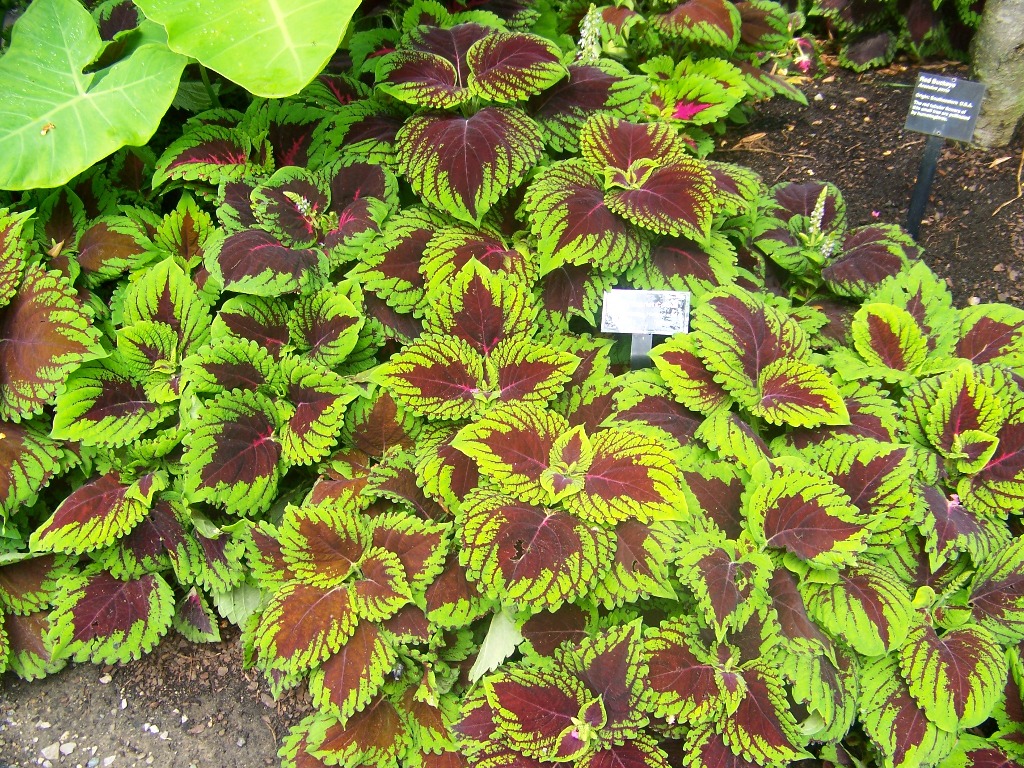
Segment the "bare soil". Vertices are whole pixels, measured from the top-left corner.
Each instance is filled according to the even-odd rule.
[[[45,680],[27,684],[8,674],[0,679],[0,768],[26,768],[33,766],[199,768],[209,766],[244,768],[277,765],[276,752],[289,726],[310,708],[304,690],[292,691],[280,702],[274,702],[260,673],[243,670],[237,632],[226,628],[223,643],[195,646],[172,632],[151,655],[125,667],[74,665]],[[810,105],[804,108],[782,99],[761,106],[753,122],[730,131],[721,141],[719,158],[755,168],[769,184],[815,178],[833,182],[843,191],[851,227],[876,221],[904,223],[926,137],[902,130],[919,66],[897,64],[883,70],[859,75],[829,67],[823,77],[803,84]],[[1000,301],[1024,306],[1024,202],[1019,193],[1024,140],[1019,132],[1011,146],[986,151],[948,143],[943,152],[920,237],[928,264],[949,282],[958,304]],[[927,68],[947,74],[967,76],[961,65],[939,63]]]

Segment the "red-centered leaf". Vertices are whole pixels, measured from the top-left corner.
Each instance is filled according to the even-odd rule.
[[[697,413],[706,414],[729,400],[729,395],[714,379],[713,374],[697,354],[693,339],[689,334],[679,334],[669,339],[652,352],[651,356],[658,371],[679,402]]]
[[[71,285],[56,272],[47,272],[42,265],[33,265],[27,268],[17,293],[8,305],[0,310],[0,418],[18,421],[42,410],[62,388],[69,373],[86,361],[101,356],[98,348],[99,330],[91,323],[91,316],[82,305]]]
[[[612,189],[605,194],[605,202],[609,209],[642,227],[666,235],[683,235],[696,240],[707,239],[716,204],[714,179],[699,160],[677,157],[668,162],[660,161],[636,181],[627,181],[623,189]]]
[[[342,505],[326,504],[322,506],[305,506],[289,509],[282,522],[278,534],[281,560],[297,580],[324,589],[329,589],[341,585],[361,560],[369,545],[369,531],[363,518]],[[266,554],[274,556],[271,548]]]
[[[547,402],[561,392],[578,364],[578,359],[574,354],[519,338],[510,338],[499,344],[488,361],[496,368],[497,396],[503,401],[520,401]]]
[[[392,194],[395,182],[394,177],[379,165],[357,161],[344,163],[333,167],[327,172],[331,201],[330,209],[340,214],[353,203],[368,197],[384,200]]]
[[[831,648],[831,642],[813,621],[808,614],[801,596],[797,588],[797,581],[795,575],[786,569],[777,569],[771,574],[768,590],[772,605],[777,614],[780,628],[784,638],[793,642],[795,648],[806,648],[808,643],[825,648]]]
[[[160,576],[148,574],[134,580],[120,582],[105,571],[98,571],[86,577],[79,585],[60,597],[51,618],[52,634],[55,656],[63,652],[78,661],[92,660],[96,663],[125,662],[149,651],[170,628],[174,602],[172,589]]]
[[[223,505],[229,510],[241,514],[253,514],[271,504],[277,484],[282,447],[275,437],[277,429],[274,406],[265,396],[252,392],[222,393],[197,411],[194,430],[185,437],[184,463],[187,467],[186,487],[199,498]]]
[[[33,549],[79,553],[103,547],[129,532],[147,513],[154,492],[163,488],[165,483],[163,475],[148,474],[129,484],[122,484],[118,473],[108,473],[78,488],[60,504],[51,516],[32,536]]]
[[[661,748],[647,738],[630,740],[624,744],[604,747],[583,761],[583,765],[587,768],[669,768],[670,763],[666,755]]]
[[[986,561],[992,553],[1002,543],[1003,537],[991,520],[976,515],[963,506],[955,496],[950,500],[939,487],[929,486],[923,489],[922,494],[924,501],[924,521],[921,529],[926,539],[926,549],[939,563],[954,559],[960,552],[969,552],[975,564]]]
[[[860,720],[869,739],[893,768],[907,768],[924,764],[938,764],[954,747],[957,737],[956,733],[943,731],[929,719],[911,695],[894,659],[886,657],[870,661],[862,667],[860,709]]]
[[[566,73],[566,69],[562,63],[559,49],[553,43],[536,35],[520,33],[493,32],[472,46],[467,53],[467,60],[470,70],[468,83],[474,92],[484,98],[501,103],[520,101],[543,91],[558,82]]]
[[[732,624],[730,620],[741,606],[750,601],[758,582],[763,580],[756,563],[742,558],[732,551],[733,547],[706,546],[682,555],[680,578],[694,589],[699,603],[708,613],[708,622],[724,636],[724,629]]]
[[[581,518],[602,523],[614,523],[630,518],[645,522],[657,519],[678,519],[685,514],[685,500],[679,485],[676,466],[668,451],[659,440],[627,426],[597,432],[591,439],[593,458],[586,471],[582,491],[564,502],[570,510]]]
[[[977,726],[987,719],[1004,689],[1008,668],[1004,652],[989,632],[982,627],[970,625],[950,630],[940,636],[931,625],[926,623],[913,630],[899,652],[900,666],[911,694],[933,722],[944,730],[952,732]]]
[[[327,197],[309,178],[308,174],[289,168],[272,177],[267,183],[257,186],[251,196],[261,225],[287,245],[301,248],[311,246],[316,242],[319,228],[317,219],[325,213],[328,203]]]
[[[643,662],[639,620],[628,624],[603,631],[595,637],[588,637],[572,655],[570,666],[591,693],[600,697],[605,722],[591,723],[600,727],[603,734],[615,742],[629,738],[648,721],[640,709],[640,697],[644,686],[643,681],[647,671]]]
[[[487,679],[483,686],[495,721],[505,742],[528,757],[543,758],[553,753],[566,729],[571,729],[582,707],[589,697],[583,685],[578,679],[564,671],[539,672],[526,668],[514,668]]]
[[[528,189],[523,204],[530,213],[531,230],[538,239],[538,247],[546,261],[541,268],[546,274],[563,264],[584,265],[590,264],[600,269],[620,270],[639,260],[647,249],[644,239],[631,224],[606,206],[604,192],[593,172],[581,160],[567,160],[541,170]]]
[[[369,456],[377,458],[381,457],[394,447],[409,449],[414,448],[419,423],[387,391],[379,391],[369,404],[362,400],[358,401],[349,409],[351,440],[355,448]]]
[[[789,16],[785,9],[775,4],[764,4],[755,0],[751,2],[737,2],[736,6],[742,19],[741,34],[741,41],[745,49],[752,49],[759,52],[777,50],[784,47],[790,41],[792,36],[789,27]]]
[[[61,461],[64,455],[61,444],[41,432],[39,428],[31,423],[16,424],[0,420],[0,495],[0,521],[4,520],[21,505],[31,503],[39,492],[48,485],[51,479],[61,471]]]
[[[992,515],[1002,515],[1009,511],[1020,512],[1024,507],[1024,419],[1016,423],[1006,423],[996,432],[997,446],[985,467],[971,477],[961,480],[957,488],[960,497],[968,507]]]
[[[394,356],[377,373],[378,379],[391,395],[412,411],[430,418],[441,418],[452,420],[464,418],[475,411],[483,394],[483,360],[469,343],[459,338],[437,334],[426,334]]]
[[[338,652],[333,655],[311,676],[310,687],[314,705],[322,711],[329,711],[345,720],[364,707],[377,692],[397,660],[396,654],[379,629],[372,622],[359,622],[353,635]]]
[[[489,594],[518,605],[553,608],[586,592],[608,568],[611,544],[608,532],[596,526],[588,526],[569,514],[527,505],[492,492],[478,490],[471,493],[460,510],[462,541],[460,556],[471,578],[480,582]]]
[[[715,666],[709,659],[699,658],[694,652],[690,635],[680,621],[669,621],[647,635],[644,647],[644,655],[648,666],[647,685],[644,695],[650,712],[659,717],[694,723],[704,721],[722,706],[722,694]]]
[[[252,205],[251,196],[255,182],[245,181],[229,181],[221,185],[218,200],[218,217],[224,226],[233,231],[243,230],[255,226],[257,222]]]
[[[746,693],[736,710],[726,719],[722,729],[724,737],[732,749],[748,760],[760,763],[793,761],[803,756],[802,746],[804,741],[786,698],[785,685],[778,672],[766,665],[759,663],[743,670]]]
[[[567,604],[552,612],[544,611],[531,615],[520,629],[523,636],[532,646],[535,653],[540,656],[549,656],[561,645],[575,646],[586,637],[587,615],[577,605]]]
[[[698,43],[704,43],[718,48],[733,49],[740,39],[741,18],[734,5],[726,0],[689,0],[681,3],[668,13],[653,16],[651,21],[655,28],[666,35]]]
[[[217,250],[214,263],[217,272],[223,280],[225,288],[237,292],[268,296],[298,292],[303,285],[318,274],[324,259],[323,255],[316,249],[297,249],[287,247],[269,233],[258,229],[249,229],[228,236]]]
[[[264,667],[294,674],[312,668],[337,652],[353,634],[358,620],[354,610],[351,592],[347,587],[341,586],[326,590],[298,582],[290,582],[274,593],[253,631],[253,642]]]
[[[276,358],[280,357],[281,348],[289,343],[288,306],[279,300],[247,296],[240,296],[227,300],[218,313],[214,325],[215,329],[221,326],[232,336],[257,342]]]
[[[489,231],[462,225],[453,225],[439,230],[432,238],[424,250],[420,270],[426,277],[428,290],[433,291],[447,286],[472,258],[492,274],[505,273],[518,276],[533,274],[533,257],[527,258],[524,252],[507,244],[502,237]]]
[[[411,587],[417,589],[427,586],[441,570],[447,550],[446,529],[442,525],[428,523],[399,514],[377,519],[372,538],[373,546],[390,552],[397,556]]]
[[[745,500],[749,528],[757,541],[768,546],[786,549],[805,561],[821,565],[843,565],[853,561],[853,555],[865,547],[868,530],[857,509],[853,507],[845,493],[835,484],[813,473],[794,469],[778,471],[767,477],[758,478],[759,483],[751,488]]]
[[[735,259],[730,247],[713,233],[708,243],[702,244],[689,237],[666,237],[660,238],[647,259],[640,264],[629,274],[638,286],[642,282],[652,289],[688,290],[698,294],[729,284],[734,280],[735,270],[733,263]]]
[[[415,456],[407,452],[394,450],[384,457],[381,463],[375,466],[371,473],[366,493],[375,497],[383,497],[405,505],[421,520],[443,520],[449,517],[449,511],[435,499],[427,495],[420,486],[418,476],[415,470]]]
[[[303,108],[281,106],[276,108],[272,106],[267,136],[271,146],[275,168],[290,167],[305,167],[309,162],[308,152],[316,129],[323,114],[320,110],[307,107]],[[338,79],[325,75],[317,79],[321,83],[335,84]]]
[[[389,634],[395,643],[420,645],[428,643],[433,636],[435,628],[433,623],[428,621],[424,612],[414,604],[407,604],[392,616],[381,623],[381,627]]]
[[[784,183],[772,188],[772,197],[777,207],[773,214],[784,222],[789,222],[794,216],[811,217],[823,191],[828,190],[826,194],[822,218],[819,226],[822,231],[832,230],[845,217],[845,209],[841,197],[835,187],[824,182],[813,181],[802,183]]]
[[[139,240],[123,222],[112,220],[96,222],[83,233],[79,241],[78,263],[84,273],[95,273],[99,279],[109,279],[118,275],[142,261],[139,257],[143,255],[145,251]],[[0,305],[4,294],[2,277],[0,277]]]
[[[541,301],[543,309],[551,317],[567,325],[570,317],[581,317],[594,322],[604,291],[613,287],[616,281],[611,275],[586,266],[574,266],[564,265],[544,276],[541,285]]]
[[[527,111],[540,124],[546,140],[556,151],[576,152],[579,144],[579,131],[589,116],[605,110],[620,117],[625,117],[631,102],[643,93],[645,83],[632,75],[618,62],[603,58],[589,64],[575,63],[568,66],[568,77],[530,99],[526,106]]]
[[[247,549],[247,562],[252,572],[268,590],[276,590],[287,582],[295,580],[295,574],[290,565],[285,561],[277,531],[267,523],[260,523],[249,527],[250,542]]]
[[[483,215],[506,191],[519,184],[540,158],[542,143],[538,126],[524,113],[511,109],[487,107],[467,118],[455,115],[419,115],[407,120],[397,136],[398,166],[417,193],[427,202],[463,221],[478,224]]]
[[[466,340],[481,354],[490,355],[501,341],[507,337],[531,332],[533,311],[518,285],[501,278],[494,279],[491,272],[482,268],[465,268],[457,273],[449,282],[444,293],[440,295],[432,317],[428,317],[428,328],[432,331],[453,333]]]
[[[693,440],[694,434],[701,422],[699,415],[673,399],[669,391],[659,386],[646,390],[627,391],[625,395],[616,398],[615,419],[625,422],[635,422],[659,428],[673,437],[681,445],[685,446]]]
[[[826,369],[813,363],[801,360],[780,359],[768,363],[759,373],[757,400],[749,403],[748,407],[753,414],[772,424],[800,426],[843,425],[848,424],[849,418],[837,387]]]
[[[155,188],[168,179],[201,180],[216,185],[220,183],[241,180],[259,168],[258,164],[250,162],[251,140],[239,130],[219,125],[201,125],[187,133],[169,146],[158,160],[152,183]]]
[[[408,738],[407,727],[392,703],[381,695],[343,724],[336,722],[321,732],[313,732],[308,739],[315,745],[310,751],[312,755],[331,765],[356,765],[360,762],[381,765],[395,764],[397,756]]]
[[[747,760],[733,752],[720,733],[716,731],[711,723],[698,725],[687,734],[685,764],[697,768],[754,768],[761,763]]]
[[[694,470],[683,470],[682,475],[684,488],[689,490],[697,501],[698,507],[728,539],[738,539],[744,528],[744,518],[742,514],[742,498],[744,483],[738,472],[726,466],[716,465]]]
[[[602,174],[608,166],[626,175],[637,161],[650,161],[657,165],[667,164],[681,157],[684,151],[684,146],[674,128],[664,123],[635,123],[602,113],[589,119],[582,130],[580,140],[583,157],[595,173]]]
[[[627,519],[617,524],[614,531],[615,539],[615,553],[612,565],[597,591],[596,596],[605,607],[636,601],[642,594],[675,599],[675,593],[670,585],[669,564],[677,528],[674,522],[655,522],[651,524],[643,524],[635,520]]]
[[[455,509],[463,497],[471,490],[480,484],[480,474],[475,462],[451,445],[456,433],[453,431],[443,437],[442,441],[425,440],[421,442],[422,449],[416,468],[416,478],[424,493],[448,509]]]
[[[346,406],[356,395],[343,378],[318,366],[301,361],[295,361],[293,366],[289,364],[287,396],[294,410],[279,432],[284,458],[294,464],[311,464],[327,455],[335,444],[343,427],[343,417]]]
[[[822,277],[835,292],[844,296],[865,296],[885,279],[898,274],[907,263],[920,255],[921,250],[907,234],[894,225],[869,225],[849,231],[845,236],[838,254],[821,272]]]
[[[185,596],[181,598],[176,606],[173,621],[174,628],[192,642],[220,642],[220,631],[214,614],[211,613],[201,592],[194,585]]]
[[[51,643],[48,639],[50,624],[48,616],[49,612],[44,610],[23,616],[9,613],[5,616],[0,616],[0,632],[6,632],[10,653],[8,668],[24,680],[30,681],[60,669],[65,664],[63,660],[55,660],[51,652]]]
[[[381,622],[392,616],[412,599],[411,590],[400,559],[392,552],[377,549],[369,552],[359,564],[361,577],[352,583],[353,601],[357,615],[368,621]]]
[[[448,628],[460,628],[469,624],[474,620],[484,615],[488,610],[488,602],[482,598],[474,583],[469,580],[465,569],[458,561],[459,556],[457,551],[453,551],[448,554],[441,573],[432,581],[425,594],[427,616],[432,624]]]
[[[986,627],[1002,642],[1018,642],[1024,638],[1024,542],[1017,538],[1002,547],[982,564],[971,581],[969,603],[975,621]]]
[[[998,359],[1010,353],[1021,353],[1024,345],[1024,310],[1008,305],[983,305],[976,307],[969,307],[962,310],[962,318],[956,350],[956,355],[969,360],[978,365]]]
[[[445,109],[457,106],[471,98],[472,94],[461,77],[457,65],[441,56],[424,51],[404,49],[387,54],[377,69],[378,84],[382,91],[406,103],[437,109]]]
[[[57,567],[63,558],[47,554],[33,557],[0,567],[0,605],[8,612],[19,614],[30,614],[48,606],[51,598],[50,592],[56,587],[60,572]]]
[[[0,307],[6,305],[16,293],[24,271],[27,240],[21,236],[24,224],[31,214],[27,212],[12,214],[5,209],[0,216]]]

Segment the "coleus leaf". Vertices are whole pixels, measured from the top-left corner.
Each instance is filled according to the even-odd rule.
[[[317,505],[306,504],[300,507],[288,507],[277,533],[280,549],[281,567],[287,569],[290,578],[324,590],[337,588],[343,584],[361,561],[370,544],[370,531],[368,523],[349,503],[324,503]]]
[[[237,181],[266,170],[265,164],[252,160],[260,148],[254,148],[252,139],[239,130],[221,125],[207,124],[197,126],[172,143],[164,152],[158,160],[152,183],[155,188],[168,180],[202,181],[215,185],[225,182]]]
[[[358,616],[367,621],[382,622],[396,614],[400,608],[411,602],[412,596],[402,563],[398,556],[390,551],[375,548],[368,551],[359,564],[361,577],[352,582],[353,605]]]
[[[675,334],[652,351],[651,357],[659,373],[677,400],[688,408],[701,414],[707,414],[730,401],[729,395],[714,379],[712,374],[698,355],[694,336],[690,334]]]
[[[450,509],[455,509],[462,498],[471,490],[480,484],[480,476],[475,462],[453,446],[452,442],[456,434],[454,430],[442,430],[432,436],[424,435],[418,444],[420,449],[415,469],[417,482],[425,494]]]
[[[1024,638],[1024,572],[1024,544],[1021,539],[1015,538],[983,561],[971,579],[969,590],[969,605],[974,619],[979,625],[985,628],[1001,643],[1015,643]]]
[[[477,489],[463,501],[457,518],[462,533],[460,559],[465,565],[470,578],[481,583],[488,594],[518,605],[553,608],[586,593],[608,568],[611,544],[608,532],[596,526],[589,526],[565,513],[528,505],[497,493]]]
[[[337,653],[328,658],[310,677],[310,691],[314,704],[319,710],[329,712],[343,721],[347,720],[367,705],[378,692],[398,658],[393,648],[384,635],[372,622],[358,622],[353,634]]]
[[[62,580],[68,575],[67,570],[69,559],[62,555],[46,555],[32,556],[26,553],[16,555],[17,560],[0,565],[0,605],[8,614],[25,615],[35,613],[49,606],[51,601],[51,596],[59,587]]]
[[[956,355],[978,364],[989,362],[1005,362],[1013,365],[1024,356],[1024,310],[1007,304],[969,306],[960,311],[960,324],[956,349]]]
[[[313,722],[308,739],[311,746],[306,749],[311,755],[329,765],[342,765],[355,764],[359,761],[380,766],[395,764],[410,737],[407,727],[392,702],[385,695],[378,695],[363,709],[343,724],[334,718],[321,716]]]
[[[609,209],[642,227],[664,235],[683,235],[699,241],[707,239],[715,210],[719,206],[716,196],[714,179],[701,161],[680,156],[668,161],[641,160],[632,165],[627,172],[614,174],[604,200]]]
[[[43,610],[23,616],[15,614],[0,615],[0,622],[10,650],[6,665],[15,674],[28,682],[58,671],[64,666],[66,660],[53,657],[51,643],[48,638],[50,624],[48,611]]]
[[[423,251],[420,269],[426,280],[426,289],[431,296],[445,296],[450,281],[473,259],[493,275],[504,273],[527,284],[533,284],[536,272],[536,263],[532,256],[528,257],[523,248],[508,244],[503,236],[489,230],[458,224],[451,224],[438,230],[430,239]]]
[[[984,627],[968,625],[947,631],[940,636],[929,623],[922,623],[912,631],[899,652],[899,662],[910,693],[931,721],[944,731],[953,732],[978,725],[987,720],[1005,685],[1008,669],[1004,653],[992,635]]]
[[[549,401],[560,393],[579,363],[579,359],[571,353],[521,338],[508,338],[498,344],[487,362],[489,397],[505,400],[541,402]]]
[[[395,512],[375,517],[372,541],[374,547],[394,554],[400,562],[411,590],[417,593],[430,585],[443,569],[449,546],[448,535],[450,524],[442,524]]]
[[[1006,544],[1009,538],[1005,528],[990,518],[975,514],[962,505],[957,497],[948,498],[942,490],[935,486],[929,486],[922,489],[924,516],[920,529],[925,538],[925,548],[935,571],[942,563],[954,560],[961,552],[967,552],[975,563],[983,564],[981,570],[986,570],[991,564],[988,559]],[[1001,641],[1008,641],[997,631]]]
[[[405,406],[416,413],[432,418],[455,420],[467,417],[478,409],[478,401],[485,396],[483,388],[484,361],[468,342],[457,337],[430,333],[422,337],[391,358],[376,374],[378,381]]]
[[[526,106],[528,113],[539,123],[544,141],[557,152],[576,152],[579,147],[579,132],[586,120],[596,112],[606,111],[618,117],[629,117],[647,89],[643,78],[632,75],[619,63],[613,60],[601,58],[592,62],[576,62],[568,66],[568,77],[530,99]]]
[[[214,240],[205,256],[205,264],[210,273],[219,279],[227,290],[261,296],[275,296],[287,293],[296,293],[322,276],[328,262],[325,254],[319,248],[291,248],[269,233],[259,229],[247,229]]]
[[[742,511],[742,496],[747,475],[733,463],[724,461],[699,462],[694,468],[687,468],[682,471],[683,489],[687,496],[688,508],[695,519],[704,518],[703,524],[709,531],[719,533],[730,539],[739,539],[744,529],[745,521]]]
[[[287,420],[282,424],[278,434],[282,457],[291,464],[310,464],[325,457],[337,441],[343,427],[345,408],[356,396],[354,389],[340,376],[331,371],[304,361],[288,358],[283,363],[282,368],[286,379],[287,395],[291,408]]]
[[[737,708],[724,721],[722,728],[723,739],[733,751],[748,760],[761,764],[798,760],[806,755],[802,748],[807,739],[801,734],[795,718],[790,709],[786,696],[786,685],[778,671],[766,662],[756,662],[743,669],[742,675],[746,691]]]
[[[419,479],[415,469],[417,458],[412,452],[399,449],[393,449],[385,454],[379,463],[372,468],[363,495],[368,498],[387,499],[402,505],[421,520],[444,520],[450,516],[449,510],[424,492],[419,485]]]
[[[31,212],[12,213],[7,208],[0,208],[0,307],[5,306],[14,297],[21,282],[25,266],[26,248],[26,239],[21,236],[25,223],[31,216]]]
[[[868,366],[866,372],[873,378],[906,386],[914,381],[926,362],[928,355],[928,342],[919,325],[910,313],[900,307],[876,303],[864,304],[855,315],[851,330],[856,351]]]
[[[488,612],[490,602],[482,597],[468,576],[465,567],[460,564],[458,551],[450,551],[445,561],[442,570],[426,589],[425,600],[427,617],[431,623],[444,628],[457,628],[468,625]]]
[[[580,147],[583,158],[595,173],[603,175],[608,167],[622,174],[626,174],[641,161],[651,161],[656,164],[663,165],[687,156],[685,145],[673,127],[662,123],[637,123],[617,118],[608,114],[598,113],[587,120],[580,134]]]
[[[912,696],[901,676],[896,660],[891,655],[869,661],[862,667],[861,684],[861,711],[860,720],[870,740],[893,768],[908,768],[926,763],[935,765],[953,749],[957,735],[943,730],[929,720]]]
[[[813,566],[834,568],[853,563],[856,555],[867,547],[868,521],[852,504],[842,489],[825,477],[814,472],[784,463],[771,470],[766,462],[758,467],[744,497],[748,529],[755,541],[761,545],[785,549]]]
[[[921,250],[909,235],[895,225],[876,224],[857,228],[846,233],[836,255],[821,270],[822,278],[832,291],[841,296],[864,298],[887,277],[895,276],[913,259],[919,256]]]
[[[588,267],[575,267],[566,265],[544,276],[539,285],[541,308],[539,319],[540,324],[558,328],[567,328],[572,317],[581,317],[592,325],[596,325],[596,318],[600,309],[604,292],[614,287],[617,281],[616,275]]]
[[[757,384],[760,400],[747,406],[750,412],[770,423],[797,426],[818,426],[824,424],[848,424],[849,418],[845,404],[835,384],[826,369],[813,363],[801,360],[777,359],[764,366],[759,373]]]
[[[196,581],[202,570],[204,555],[196,538],[186,530],[190,515],[180,502],[158,495],[143,519],[129,532],[104,552],[97,552],[90,555],[104,566],[117,579],[137,578],[146,573],[165,570],[169,564],[180,584]]]
[[[572,731],[579,721],[585,721],[581,716],[590,698],[584,684],[575,676],[560,670],[536,671],[526,667],[513,667],[485,680],[484,687],[501,739],[525,756],[548,760],[560,757],[562,744],[567,731]]]
[[[55,272],[48,272],[41,264],[27,267],[17,293],[7,306],[0,309],[0,381],[0,418],[17,422],[41,411],[61,390],[69,374],[82,363],[105,356],[99,345],[99,330],[91,323],[91,313],[84,307],[66,278]]]
[[[818,583],[808,580],[801,581],[800,591],[809,612],[822,627],[837,639],[841,638],[859,653],[868,658],[879,657],[903,644],[910,629],[913,617],[912,599],[907,587],[891,570],[864,561],[853,567],[840,571],[836,583]]]
[[[286,246],[294,248],[308,248],[317,243],[322,229],[321,220],[328,207],[328,197],[305,169],[290,166],[278,170],[268,179],[258,184],[249,195],[257,225]]]
[[[530,225],[542,256],[541,273],[546,274],[564,264],[582,265],[591,264],[597,268],[618,271],[638,261],[649,247],[642,235],[626,220],[609,209],[605,202],[605,194],[593,172],[580,160],[567,160],[542,169],[529,186],[522,207],[531,214]]]
[[[499,103],[508,103],[525,99],[541,92],[558,82],[568,73],[561,61],[561,52],[552,42],[536,35],[513,32],[501,32],[494,31],[472,45],[466,53],[466,61],[470,69],[467,83],[474,94]]]
[[[142,384],[132,377],[119,356],[110,356],[101,361],[86,363],[67,378],[65,389],[57,396],[52,435],[58,439],[79,441],[85,445],[101,445],[116,447],[135,441],[174,412],[174,405],[153,403],[148,397]]]
[[[288,307],[281,299],[253,296],[233,296],[225,301],[214,319],[211,329],[211,339],[215,340],[224,336],[256,341],[276,359],[280,356],[282,347],[289,343]]]
[[[60,504],[47,521],[33,533],[30,542],[33,548],[42,551],[59,551],[76,554],[106,546],[127,533],[147,514],[155,493],[165,488],[166,479],[162,472],[144,475],[130,484],[124,484],[116,473],[108,473],[78,488]]]
[[[206,394],[214,394],[237,389],[260,391],[267,393],[281,391],[281,372],[278,365],[267,348],[256,341],[229,336],[225,336],[210,344],[205,345],[184,360],[181,366],[181,389]],[[72,380],[76,379],[88,368],[84,365]],[[66,393],[62,399],[69,399]],[[143,401],[140,405],[149,405]]]
[[[770,574],[773,570],[771,560],[765,555],[753,550],[747,539],[736,542],[725,541],[718,544],[692,545],[684,547],[676,562],[680,580],[691,588],[708,624],[715,629],[720,641],[724,639],[727,631],[742,628],[760,603],[764,602]]]
[[[735,5],[727,0],[688,0],[675,6],[670,12],[653,16],[650,22],[657,30],[669,36],[693,43],[707,45],[732,51],[740,41],[741,17]]]
[[[107,664],[122,663],[139,657],[153,648],[170,627],[174,606],[173,590],[159,575],[151,574],[129,581],[116,580],[106,571],[96,570],[66,585],[66,591],[55,598],[49,635],[55,657],[68,656],[79,662],[90,661]]]
[[[64,453],[60,443],[50,438],[40,429],[40,425],[31,421],[17,424],[0,420],[0,466],[6,467],[0,474],[0,522],[8,519],[14,511],[23,505],[31,504],[39,492],[48,485],[51,479],[61,472]]]
[[[503,403],[497,405],[475,421],[461,429],[452,442],[452,446],[473,459],[483,475],[496,485],[497,489],[526,503],[538,504],[547,501],[552,493],[541,480],[553,470],[550,465],[552,452],[559,436],[568,431],[569,426],[564,417],[536,404],[528,403]]]
[[[738,274],[736,266],[737,257],[735,247],[723,233],[713,228],[701,243],[689,237],[663,237],[658,239],[647,257],[628,270],[627,276],[632,285],[649,290],[671,290],[690,291],[695,299],[710,291],[734,283]]]
[[[192,642],[220,642],[220,633],[217,618],[208,605],[205,597],[196,587],[192,587],[186,595],[177,603],[172,623],[176,630]]]
[[[646,524],[628,519],[617,524],[614,529],[615,553],[611,567],[593,594],[606,607],[618,606],[628,602],[634,602],[642,596],[657,596],[672,599],[676,597],[670,581],[669,568],[671,553],[678,544],[678,528],[674,521],[656,521]]]
[[[296,581],[288,583],[274,593],[252,630],[252,643],[259,655],[261,665],[268,670],[277,670],[290,674],[296,674],[315,667],[340,650],[353,634],[359,621],[353,606],[351,590],[345,585],[324,589]]]
[[[623,381],[623,386],[615,391],[612,396],[615,411],[613,419],[617,422],[633,422],[655,428],[667,434],[681,446],[689,445],[701,420],[699,414],[676,401],[658,373],[649,369],[637,373]],[[598,423],[605,422],[603,417]]]
[[[136,268],[153,258],[153,254],[147,251],[145,245],[145,228],[129,216],[108,216],[94,222],[83,232],[79,242],[79,251],[76,260],[82,271],[83,284],[91,287],[117,277],[132,268]]]
[[[421,421],[402,406],[387,390],[376,388],[369,391],[366,397],[361,397],[352,403],[346,415],[346,428],[344,439],[351,442],[355,448],[369,456],[380,458],[395,446],[407,449],[413,448],[421,428]]]
[[[542,142],[538,126],[522,112],[506,108],[487,107],[467,118],[453,115],[441,116],[416,116],[406,121],[397,136],[398,166],[415,190],[425,201],[463,221],[476,224],[501,195],[521,182],[540,157]]]
[[[648,710],[658,717],[666,718],[670,723],[681,722],[696,723],[708,721],[716,713],[725,709],[725,691],[727,684],[723,678],[717,657],[708,656],[696,638],[696,624],[688,616],[664,621],[657,629],[649,630],[645,638],[644,655],[648,668],[644,697]]]
[[[734,459],[749,473],[765,459],[773,456],[767,444],[753,428],[737,414],[721,407],[708,416],[695,432],[695,437],[706,444],[722,458]]]
[[[249,391],[224,392],[197,408],[193,430],[186,434],[183,463],[186,467],[185,483],[187,490],[197,498],[219,505],[236,514],[254,514],[268,507],[275,496],[280,473],[281,445],[276,438],[278,419],[273,403],[264,395]]]
[[[600,736],[614,744],[623,744],[636,737],[649,720],[640,705],[648,670],[643,655],[643,645],[640,632],[640,619],[627,624],[613,627],[586,638],[575,649],[556,652],[556,657],[585,684],[590,693],[599,697],[604,711],[605,722],[600,724]]]

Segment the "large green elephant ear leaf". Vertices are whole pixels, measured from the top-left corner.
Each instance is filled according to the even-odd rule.
[[[84,73],[106,47],[89,12],[76,0],[35,0],[15,26],[9,50],[0,60],[0,92],[4,93],[4,107],[0,115],[0,188],[14,190],[57,187],[124,145],[146,145],[172,101],[187,59],[167,49],[161,28],[145,21],[133,35],[129,54],[108,67]]]
[[[195,59],[258,96],[269,98],[281,98],[297,93],[314,79],[335,52],[359,2],[355,0],[222,0],[141,0],[138,4],[147,17],[163,25],[167,32],[167,44],[172,50]]]

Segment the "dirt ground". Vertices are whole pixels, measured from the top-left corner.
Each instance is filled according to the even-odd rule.
[[[274,702],[260,673],[243,670],[236,632],[227,629],[220,644],[197,646],[172,633],[150,656],[123,668],[74,665],[44,681],[26,684],[9,675],[0,679],[0,768],[27,768],[31,766],[200,768],[207,766],[242,768],[277,765],[276,751],[289,726],[310,707],[304,691],[292,691],[281,703]],[[851,227],[875,221],[904,223],[926,137],[902,130],[919,66],[897,64],[882,71],[860,75],[835,69],[803,86],[810,104],[806,109],[780,99],[760,107],[757,119],[725,135],[718,158],[755,168],[768,183],[815,178],[835,182],[844,194]],[[1024,305],[1024,199],[1019,198],[1023,140],[1020,133],[1009,147],[984,151],[949,143],[944,149],[920,237],[928,264],[949,281],[958,304],[998,301]],[[928,68],[948,74],[967,76],[962,66],[938,64]]]

